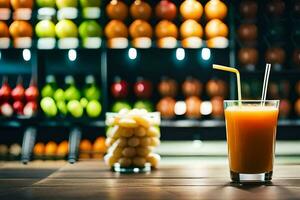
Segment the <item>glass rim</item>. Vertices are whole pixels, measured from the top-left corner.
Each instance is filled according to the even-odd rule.
[[[259,103],[263,102],[268,103],[273,103],[280,102],[280,100],[224,100],[224,103],[234,103],[238,102],[247,103]]]

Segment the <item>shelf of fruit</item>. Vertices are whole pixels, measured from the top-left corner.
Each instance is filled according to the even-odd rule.
[[[177,47],[192,48],[208,47],[211,48],[225,48],[229,46],[228,33],[229,35],[229,29],[227,25],[227,14],[229,9],[227,3],[219,0],[213,0],[205,2],[205,5],[195,0],[188,0],[181,2],[165,0],[157,1],[150,1],[136,0],[133,2],[115,0],[107,1],[96,0],[92,1],[84,0],[76,1],[34,0],[13,0],[15,1],[4,0],[0,7],[3,11],[1,17],[0,28],[1,32],[0,39],[1,43],[0,48],[4,49],[12,46],[18,48],[29,48],[32,46],[39,49],[52,49],[56,47],[66,49],[81,47],[96,49],[102,47],[102,39],[107,40],[106,47],[111,48],[125,48],[130,45],[137,48],[148,48],[152,46],[156,46],[160,48],[173,48]]]

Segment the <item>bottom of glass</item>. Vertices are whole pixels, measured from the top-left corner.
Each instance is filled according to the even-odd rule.
[[[122,167],[119,163],[115,163],[112,168],[112,171],[122,173],[143,173],[150,172],[151,170],[151,164],[149,163],[147,163],[143,166],[145,167],[138,167],[134,166],[126,167]]]
[[[267,183],[271,181],[272,179],[272,177],[273,171],[263,173],[253,174],[247,174],[230,171],[231,180],[235,183]]]

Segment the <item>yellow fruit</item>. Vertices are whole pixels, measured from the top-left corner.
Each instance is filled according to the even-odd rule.
[[[133,119],[129,118],[122,118],[124,119],[120,119],[119,124],[119,126],[126,128],[134,128],[138,127],[138,126],[137,122]]]
[[[130,116],[136,121],[136,123],[146,128],[149,128],[150,126],[150,122],[146,117],[138,115],[132,115],[134,116]]]
[[[120,132],[120,135],[123,137],[127,137],[125,138],[132,137],[134,133],[134,129],[132,128],[122,128]]]
[[[133,147],[135,147],[139,145],[140,143],[140,141],[138,137],[131,137],[130,139],[129,137],[127,144],[128,142],[128,146]]]
[[[146,159],[142,157],[136,157],[132,159],[133,165],[139,167],[144,167],[146,162]]]
[[[136,155],[136,151],[135,148],[131,147],[125,147],[122,152],[122,155],[126,157],[134,157]]]
[[[139,126],[141,127],[137,127],[134,131],[134,135],[139,137],[143,137],[146,136],[147,130],[146,128]]]
[[[149,137],[144,137],[140,138],[140,146],[145,147],[146,146],[150,146],[152,141],[151,142],[151,138]]]
[[[120,158],[118,161],[119,164],[123,167],[129,167],[132,163],[131,159],[130,158],[122,157],[124,158]]]
[[[150,146],[152,146],[156,147],[156,146],[160,145],[160,140],[159,139],[155,137],[151,137],[151,142]]]
[[[146,135],[150,137],[158,137],[159,139],[160,135],[160,132],[158,128],[156,127],[150,127],[147,131]]]
[[[137,147],[136,150],[137,155],[143,157],[149,156],[148,155],[150,152],[151,154],[151,148],[149,147]]]
[[[108,154],[104,156],[104,162],[111,167],[116,163],[117,163],[119,158],[115,157],[111,154]]]
[[[157,168],[158,165],[161,158],[158,154],[152,153],[148,155],[146,159],[146,161],[150,163],[153,168]]]

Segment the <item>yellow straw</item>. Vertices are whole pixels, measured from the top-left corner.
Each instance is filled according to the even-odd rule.
[[[241,102],[242,99],[241,94],[241,88],[240,79],[240,75],[239,71],[235,68],[223,66],[221,65],[213,64],[213,69],[216,69],[226,71],[231,72],[236,74],[237,81],[238,97],[239,102]]]

